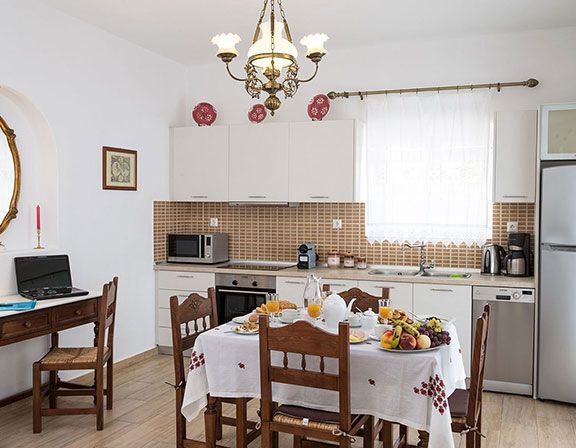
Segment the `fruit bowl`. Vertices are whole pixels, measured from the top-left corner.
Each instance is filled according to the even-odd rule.
[[[441,320],[436,317],[432,317],[424,322],[415,322],[409,323],[403,320],[395,319],[389,319],[389,322],[394,325],[394,329],[385,331],[380,340],[380,348],[390,351],[417,352],[427,351],[438,348],[444,345],[449,345],[451,341],[450,333],[441,326]]]

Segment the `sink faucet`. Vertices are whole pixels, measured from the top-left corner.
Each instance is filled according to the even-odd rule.
[[[420,248],[421,251],[420,256],[419,271],[417,275],[421,276],[426,274],[426,269],[433,269],[435,266],[435,261],[431,260],[429,264],[425,264],[425,255],[426,243],[417,244],[413,244],[403,243],[401,250],[403,251],[407,248]]]

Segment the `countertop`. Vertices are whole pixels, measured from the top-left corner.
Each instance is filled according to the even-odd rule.
[[[244,269],[230,269],[219,267],[227,263],[210,265],[178,263],[160,263],[153,266],[155,271],[177,271],[200,272],[246,275],[262,275],[280,277],[306,277],[310,274],[314,274],[324,279],[339,279],[395,282],[461,285],[502,287],[509,288],[535,288],[535,277],[509,277],[501,275],[487,276],[468,270],[447,269],[437,268],[437,272],[466,272],[472,275],[468,278],[450,278],[386,275],[372,275],[367,272],[380,267],[371,267],[367,269],[347,268],[337,268],[317,267],[313,269],[299,269],[295,266],[273,271],[268,271]],[[397,267],[384,267],[384,269],[402,269]]]

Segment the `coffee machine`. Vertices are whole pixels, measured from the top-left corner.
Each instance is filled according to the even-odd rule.
[[[317,256],[314,245],[311,243],[305,243],[298,246],[297,261],[297,268],[302,269],[311,269],[315,267],[317,260]]]
[[[516,277],[525,277],[532,276],[533,255],[530,249],[530,233],[508,233],[508,253],[503,261],[503,271],[504,275]]]

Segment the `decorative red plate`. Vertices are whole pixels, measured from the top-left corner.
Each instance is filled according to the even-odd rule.
[[[217,115],[216,109],[209,103],[205,102],[201,102],[195,106],[192,112],[192,117],[196,123],[200,126],[209,126],[215,122]]]
[[[308,114],[310,118],[314,121],[322,120],[327,114],[330,108],[330,103],[329,99],[326,95],[322,94],[317,94],[309,103],[307,109]]]
[[[265,106],[261,104],[257,104],[253,106],[249,110],[248,114],[248,118],[250,122],[255,123],[259,123],[263,121],[266,117],[267,116],[267,112]]]

